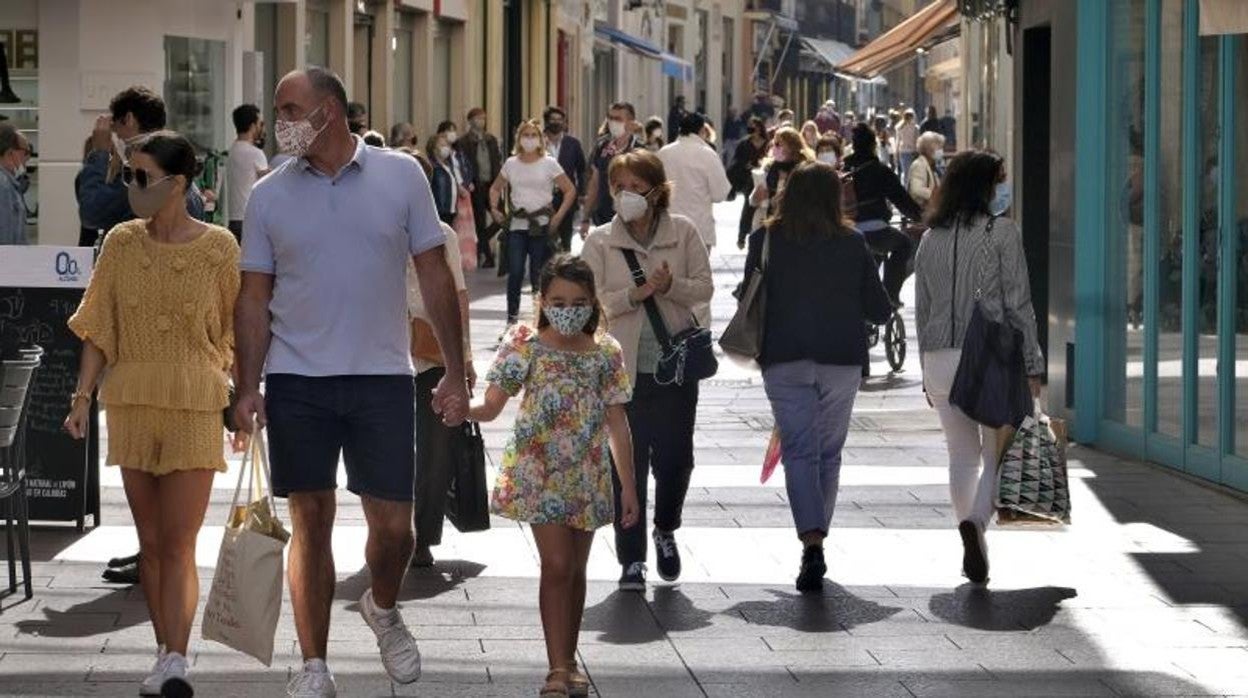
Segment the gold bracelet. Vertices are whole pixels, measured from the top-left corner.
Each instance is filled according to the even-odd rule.
[[[89,404],[92,400],[92,395],[90,392],[76,391],[71,394],[71,406],[75,405],[80,401],[86,400]]]

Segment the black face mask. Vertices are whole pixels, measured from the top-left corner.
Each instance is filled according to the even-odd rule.
[[[553,135],[561,134],[564,131],[565,125],[559,122],[547,122],[545,126],[546,132]]]
[[[264,149],[266,142],[266,135],[262,132],[254,141],[255,146],[260,149]]]

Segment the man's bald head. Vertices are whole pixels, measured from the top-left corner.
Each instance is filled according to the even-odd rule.
[[[326,117],[334,121],[346,118],[347,102],[345,87],[338,76],[327,69],[316,66],[311,66],[303,70],[292,71],[283,77],[277,87],[275,99],[277,116],[284,120],[298,120],[304,118],[319,107],[324,107]]]

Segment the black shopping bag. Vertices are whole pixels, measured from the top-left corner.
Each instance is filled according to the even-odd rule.
[[[489,506],[485,464],[485,450],[479,424],[472,422],[465,422],[461,429],[457,442],[452,451],[453,471],[447,494],[446,517],[458,531],[466,533],[488,530],[490,526]]]

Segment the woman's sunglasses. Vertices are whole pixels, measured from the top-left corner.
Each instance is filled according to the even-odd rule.
[[[153,180],[146,170],[125,166],[122,170],[122,180],[125,185],[130,186],[136,186],[142,190],[161,182],[172,177],[174,175],[166,175]]]

